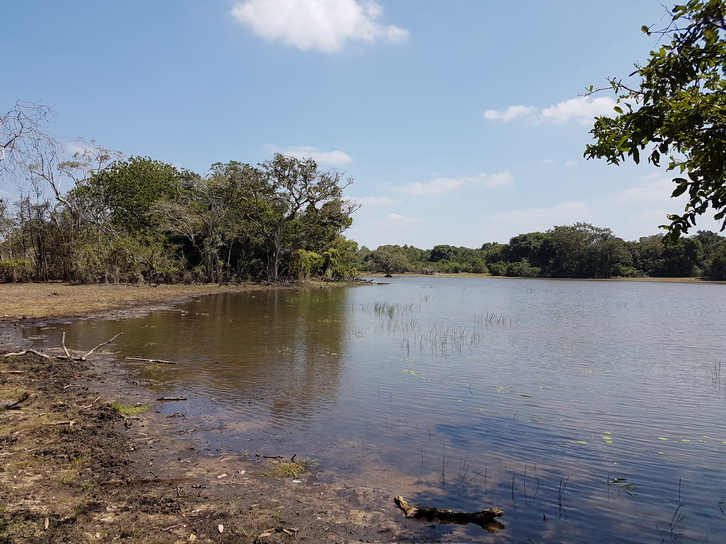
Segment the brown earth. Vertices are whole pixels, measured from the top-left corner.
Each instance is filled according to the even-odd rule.
[[[23,324],[93,316],[131,315],[195,296],[241,288],[196,286],[127,287],[115,286],[73,286],[58,284],[0,284],[0,354],[0,404],[0,543],[264,543],[444,542],[456,537],[456,531],[437,533],[435,524],[407,520],[394,504],[392,491],[319,480],[315,471],[288,458],[268,458],[254,455],[212,456],[198,448],[191,433],[173,417],[165,417],[153,409],[158,402],[151,392],[132,382],[125,367],[99,349],[85,361],[66,359],[60,346],[46,357],[37,354],[7,355],[24,348],[19,332]]]

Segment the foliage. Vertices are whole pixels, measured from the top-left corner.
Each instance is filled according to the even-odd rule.
[[[118,160],[103,170],[92,175],[85,184],[71,191],[72,195],[77,197],[84,196],[89,200],[89,205],[97,207],[99,215],[107,215],[109,222],[114,228],[132,233],[152,229],[157,223],[153,214],[149,213],[155,203],[163,199],[173,198],[180,189],[181,173],[173,166],[145,157],[132,157],[127,160]]]
[[[723,220],[726,228],[726,114],[726,2],[722,0],[690,0],[682,5],[676,5],[670,12],[671,21],[667,28],[655,31],[650,27],[642,27],[645,33],[670,40],[651,53],[647,63],[630,74],[640,78],[636,86],[612,78],[609,83],[617,96],[616,117],[597,117],[592,132],[595,142],[586,146],[585,157],[602,158],[613,164],[619,164],[628,157],[638,164],[642,152],[655,167],[667,156],[667,169],[678,174],[673,180],[676,185],[672,197],[687,194],[688,202],[683,213],[668,215],[669,224],[662,227],[668,230],[667,241],[674,242],[696,224],[696,218],[712,207],[716,220]]]
[[[410,273],[439,273],[475,271],[460,262],[474,263],[483,262],[489,274],[496,276],[569,278],[658,277],[700,277],[717,280],[726,279],[726,238],[712,232],[700,231],[697,236],[681,238],[676,242],[666,246],[661,235],[646,237],[634,242],[626,242],[614,235],[610,229],[597,227],[587,223],[576,223],[572,225],[556,226],[545,232],[526,233],[513,237],[508,244],[486,243],[478,249],[457,248],[453,246],[439,245],[430,250],[422,250],[414,247],[386,245],[371,251],[364,247],[359,252],[359,260],[367,271],[393,274]]]
[[[32,280],[32,270],[30,261],[24,260],[0,260],[0,282],[27,282]]]

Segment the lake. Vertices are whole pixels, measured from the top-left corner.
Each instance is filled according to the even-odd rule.
[[[165,403],[158,408],[168,415],[186,415],[183,421],[209,451],[292,455],[316,459],[320,479],[381,488],[406,497],[410,502],[471,511],[495,505],[505,510],[504,529],[493,535],[476,526],[440,525],[438,538],[466,542],[726,542],[726,360],[724,332],[726,321],[726,285],[703,283],[550,280],[536,279],[403,277],[380,284],[346,288],[254,291],[210,297],[135,319],[84,322],[25,330],[40,345],[58,347],[64,330],[68,346],[87,349],[123,331],[111,348],[118,355],[173,360],[177,365],[130,364],[141,379],[161,395],[188,397],[188,402]]]

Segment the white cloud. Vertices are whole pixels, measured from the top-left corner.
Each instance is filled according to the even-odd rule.
[[[517,105],[509,107],[505,110],[486,110],[483,116],[488,120],[508,121],[523,117],[536,122],[547,122],[559,125],[572,120],[584,124],[589,124],[596,116],[610,116],[614,115],[613,107],[617,104],[612,97],[603,97],[579,96],[540,110],[534,107]]]
[[[637,186],[623,190],[620,195],[621,199],[627,201],[637,201],[642,202],[647,201],[661,203],[670,200],[672,192],[675,188],[675,184],[670,179],[662,177],[658,174],[654,174],[645,178],[644,182]]]
[[[533,115],[537,112],[537,108],[530,106],[514,105],[508,107],[505,111],[489,110],[485,110],[484,117],[489,120],[497,120],[508,121],[520,117],[529,117]]]
[[[295,157],[299,159],[305,159],[309,158],[314,160],[319,163],[334,165],[348,164],[353,160],[351,156],[344,152],[339,150],[329,151],[322,151],[314,147],[308,146],[291,146],[285,148],[273,145],[266,145],[268,151],[274,153],[280,153],[284,155]]]
[[[557,124],[561,124],[571,120],[575,120],[581,123],[591,123],[594,117],[601,116],[609,116],[614,114],[613,109],[616,103],[614,99],[610,97],[601,97],[579,96],[551,106],[542,110],[538,118],[542,121],[548,121]]]
[[[506,171],[504,172],[499,172],[487,177],[483,174],[481,174],[485,176],[482,181],[484,186],[489,187],[500,186],[507,185],[513,183],[514,179],[513,175],[510,172]]]
[[[403,43],[408,37],[409,31],[392,25],[386,26],[378,23],[383,11],[380,5],[371,0],[362,1],[354,0],[248,0],[234,4],[231,12],[232,17],[239,23],[251,27],[254,33],[269,41],[280,41],[303,50],[317,50],[328,53],[340,51],[348,40],[356,40],[371,43],[381,40],[393,43]]]
[[[446,177],[442,177],[436,178],[426,183],[417,182],[408,184],[395,189],[399,191],[410,194],[426,195],[441,194],[453,191],[466,184],[476,184],[487,187],[501,186],[512,183],[515,179],[510,172],[500,172],[490,176],[482,172],[477,176],[462,176],[454,178]]]
[[[389,197],[347,197],[345,199],[353,202],[365,207],[376,207],[387,206],[399,203],[401,201],[393,199]]]

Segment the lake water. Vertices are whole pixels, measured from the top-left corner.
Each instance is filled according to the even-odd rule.
[[[174,360],[178,365],[133,365],[139,377],[162,395],[187,397],[189,401],[162,404],[161,411],[178,416],[211,451],[292,455],[317,459],[320,478],[379,487],[418,503],[471,511],[492,505],[505,509],[504,529],[493,535],[476,526],[442,525],[432,537],[465,542],[726,542],[726,284],[521,279],[406,277],[383,284],[348,288],[262,291],[206,297],[170,310],[124,321],[90,321],[26,331],[44,345],[59,347],[61,331],[67,331],[67,345],[87,349],[123,331],[112,347],[117,355]]]

